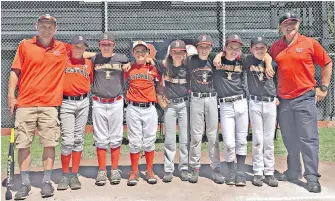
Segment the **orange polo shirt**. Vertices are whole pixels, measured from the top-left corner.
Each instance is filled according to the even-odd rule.
[[[47,106],[59,106],[62,104],[63,94],[63,87],[64,71],[65,65],[68,60],[67,56],[68,52],[69,46],[57,40],[53,39],[49,47],[45,48],[39,43],[36,36],[31,39],[25,40],[20,43],[11,68],[20,70],[20,74],[18,84],[18,88],[17,107],[24,107]]]
[[[315,39],[304,36],[305,35],[298,34],[297,39],[288,46],[285,41],[284,37],[277,41],[271,46],[270,50],[270,54],[274,59],[278,65],[278,88],[277,90],[278,96],[284,99],[292,99],[297,97],[305,93],[310,90],[315,88],[316,84],[315,75],[315,68],[314,63],[318,64],[322,68],[326,65],[331,62],[331,58],[327,54],[327,53],[320,44]]]
[[[91,61],[87,59],[83,59],[79,60],[71,58],[70,57],[69,61],[66,66],[65,70],[64,87],[63,94],[67,96],[77,96],[85,94],[89,92],[91,88],[91,84],[93,81],[93,66]]]
[[[157,102],[155,87],[154,82],[155,78],[156,78],[160,81],[161,77],[158,72],[156,68],[156,67],[150,65],[142,64],[133,64],[128,72],[124,72],[124,76],[125,80],[129,79],[128,82],[128,88],[126,96],[127,100],[130,101],[143,103],[152,102]]]

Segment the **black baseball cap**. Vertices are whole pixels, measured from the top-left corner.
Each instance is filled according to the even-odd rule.
[[[105,33],[103,33],[99,35],[99,44],[102,43],[110,43],[108,44],[113,43],[114,45],[115,41],[115,37],[109,32]]]
[[[57,24],[56,20],[57,19],[49,14],[44,14],[46,15],[41,15],[37,20],[37,22],[54,22],[52,23]]]
[[[231,35],[227,36],[226,41],[226,45],[230,42],[236,42],[242,45],[243,45],[242,41],[239,35],[235,34],[233,35]]]
[[[209,35],[207,35],[203,34],[199,36],[197,40],[197,44],[196,45],[204,44],[213,45],[213,40],[211,36]]]
[[[71,44],[75,44],[84,43],[88,48],[88,43],[86,37],[82,35],[75,35],[71,40]]]
[[[301,21],[295,13],[291,13],[289,12],[284,14],[280,17],[279,21],[279,25],[280,25],[284,22],[288,20],[295,20],[300,22]]]
[[[182,50],[186,51],[186,46],[184,41],[180,40],[176,40],[172,42],[170,46],[170,50]]]
[[[265,38],[260,36],[261,37],[255,37],[251,39],[251,46],[250,44],[251,47],[257,44],[261,43],[265,45],[266,46],[267,46],[267,42]]]

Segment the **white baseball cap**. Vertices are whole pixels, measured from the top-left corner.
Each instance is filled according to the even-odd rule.
[[[148,48],[148,46],[146,42],[140,40],[133,43],[133,50],[136,46],[141,45],[145,47]]]

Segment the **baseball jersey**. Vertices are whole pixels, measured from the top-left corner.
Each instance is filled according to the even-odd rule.
[[[243,67],[245,70],[247,74],[247,78],[248,88],[250,95],[259,96],[275,97],[276,95],[276,88],[274,80],[274,78],[268,78],[265,73],[265,62],[256,58],[252,55],[250,53],[245,59],[243,63]],[[273,60],[272,65],[273,69],[276,70],[276,64]]]
[[[188,57],[188,67],[190,79],[190,90],[193,92],[207,93],[211,92],[215,92],[215,91],[213,83],[213,71],[214,67],[213,63],[211,59],[203,60],[202,60],[197,56],[199,55],[193,55]]]
[[[53,106],[59,106],[62,104],[63,96],[63,90],[64,72],[65,66],[68,60],[69,45],[53,39],[49,47],[45,48],[39,42],[36,36],[31,39],[24,40],[20,43],[12,64],[11,68],[20,70],[20,74],[18,84],[18,88],[17,107],[33,107],[40,106],[44,107]]]
[[[67,96],[77,96],[85,94],[89,92],[91,88],[91,84],[93,81],[93,66],[91,61],[87,59],[79,59],[69,58],[69,60],[66,65],[65,71],[64,86],[63,94]]]
[[[128,101],[138,102],[142,103],[153,102],[157,102],[155,86],[154,82],[156,78],[160,81],[161,77],[156,68],[157,67],[147,64],[133,64],[130,70],[126,72],[124,72],[124,79],[127,83],[127,90],[126,97]]]
[[[124,54],[120,54],[116,53],[111,57],[103,57],[101,53],[98,53],[94,59],[93,57],[94,73],[93,86],[92,90],[92,94],[104,98],[111,98],[116,97],[124,93],[124,87],[123,74],[122,65],[128,63],[129,59]]]
[[[222,57],[221,62],[222,66],[216,68],[215,70],[214,77],[214,81],[215,89],[218,94],[219,99],[220,98],[227,97],[244,94],[243,80],[244,78],[243,70],[242,61],[236,59],[233,61],[228,60],[224,57]]]
[[[164,76],[163,78],[165,83],[165,90],[167,98],[171,99],[174,98],[178,98],[188,96],[189,85],[188,80],[188,73],[187,66],[183,64],[180,66],[176,67],[172,65],[171,64],[170,71],[168,67],[163,67],[162,69]],[[161,62],[159,66],[164,66]]]
[[[322,68],[326,65],[331,62],[331,58],[327,54],[327,53],[320,44],[315,39],[304,36],[298,33],[297,39],[289,45],[285,41],[284,36],[278,41],[273,44],[270,49],[270,54],[276,62],[278,66],[278,81],[277,92],[278,96],[284,99],[292,99],[297,97],[303,94],[312,89],[316,86],[315,73],[315,68],[314,63],[318,64]]]

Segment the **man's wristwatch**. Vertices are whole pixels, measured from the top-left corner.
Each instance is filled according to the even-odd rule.
[[[322,85],[321,84],[320,89],[322,92],[326,92],[328,90],[328,86],[324,85]]]

